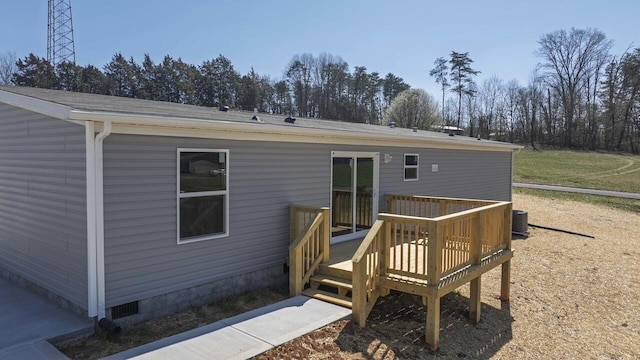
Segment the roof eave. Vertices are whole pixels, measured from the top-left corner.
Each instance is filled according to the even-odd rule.
[[[476,143],[456,141],[452,139],[442,139],[383,134],[352,132],[345,131],[288,126],[265,123],[242,123],[230,121],[167,117],[163,116],[77,110],[73,110],[68,114],[71,120],[106,122],[111,120],[114,124],[114,132],[132,133],[165,136],[179,136],[246,140],[333,144],[369,145],[374,143],[388,146],[430,148],[463,149],[475,149],[489,151],[512,151],[521,147],[510,144],[501,144],[493,142],[480,142]],[[213,132],[202,132],[208,130]]]
[[[0,102],[34,112],[59,119],[69,121],[70,120],[70,114],[73,109],[70,107],[48,101],[42,100],[36,98],[15,93],[7,91],[0,91]]]

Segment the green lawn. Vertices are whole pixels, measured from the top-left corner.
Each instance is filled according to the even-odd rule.
[[[513,192],[517,194],[524,194],[560,200],[567,200],[583,202],[594,204],[602,205],[613,208],[619,209],[636,213],[640,213],[640,201],[633,199],[620,198],[604,196],[582,194],[565,192],[540,190],[521,188],[514,188]]]
[[[521,151],[514,156],[514,182],[570,186],[587,188],[636,192],[640,193],[640,156],[622,155],[606,153],[562,151]]]

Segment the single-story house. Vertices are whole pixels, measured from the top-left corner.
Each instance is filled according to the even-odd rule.
[[[513,151],[516,145],[427,131],[303,118],[285,121],[285,116],[234,111],[136,99],[0,85],[0,274],[44,294],[88,317],[143,320],[253,289],[286,282],[289,235],[289,205],[295,204],[343,209],[332,213],[332,242],[358,237],[376,215],[385,210],[384,194],[425,195],[511,201]],[[367,198],[366,220],[355,220],[360,198]]]

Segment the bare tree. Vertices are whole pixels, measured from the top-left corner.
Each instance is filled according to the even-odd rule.
[[[561,100],[564,113],[564,145],[571,147],[577,145],[577,130],[576,113],[578,109],[581,93],[585,89],[589,78],[593,77],[595,72],[600,70],[613,44],[611,40],[607,40],[604,32],[594,29],[576,29],[572,28],[569,32],[562,30],[543,35],[539,42],[540,46],[536,53],[544,62],[540,65],[544,71],[545,79],[547,83]]]
[[[16,61],[17,61],[15,53],[6,52],[0,56],[0,85],[8,85],[12,83],[12,79],[13,75],[17,70],[16,65]]]
[[[503,97],[504,87],[502,80],[495,76],[492,77],[484,81],[481,86],[478,93],[479,107],[479,112],[478,116],[479,124],[479,132],[481,137],[488,138],[494,128],[500,105],[501,98]]]
[[[292,91],[294,102],[298,116],[304,116],[308,117],[313,116],[313,104],[311,95],[313,86],[313,80],[312,75],[316,65],[316,61],[312,54],[305,53],[301,55],[295,55],[292,59],[287,68],[285,74],[289,87]]]
[[[513,143],[516,139],[515,138],[516,125],[518,120],[518,93],[520,89],[520,86],[517,80],[514,79],[507,82],[505,89],[505,131],[508,131],[509,135],[508,141]]]

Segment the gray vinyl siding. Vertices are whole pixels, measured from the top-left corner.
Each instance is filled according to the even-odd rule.
[[[382,206],[385,193],[417,194],[503,200],[511,199],[511,153],[392,148],[217,140],[113,134],[105,140],[105,247],[107,307],[160,295],[243,274],[284,265],[289,239],[289,205],[293,203],[314,206],[329,206],[331,151],[363,151],[380,153],[380,201]],[[178,245],[176,238],[176,148],[229,149],[229,171],[230,223],[228,237]],[[403,156],[405,152],[420,153],[419,181],[407,182],[403,181]],[[439,173],[431,173],[431,163],[439,163]],[[386,152],[394,159],[386,165],[383,160]]]
[[[85,139],[84,127],[0,103],[0,266],[62,297],[84,309],[87,309],[87,281]]]
[[[407,194],[505,201],[511,201],[511,165],[511,152],[472,151],[440,149],[397,149],[387,152],[393,156],[390,163],[385,164],[381,153],[380,180],[380,194]],[[404,181],[404,153],[419,153],[419,175],[417,181]],[[434,164],[438,165],[438,171],[433,173],[431,168]]]
[[[112,135],[105,140],[105,247],[107,307],[150,297],[284,264],[289,240],[289,204],[294,203],[315,206],[328,206],[330,186],[330,149],[286,143],[251,142],[142,136]],[[229,149],[229,178],[230,220],[228,237],[178,245],[176,237],[176,148]]]

